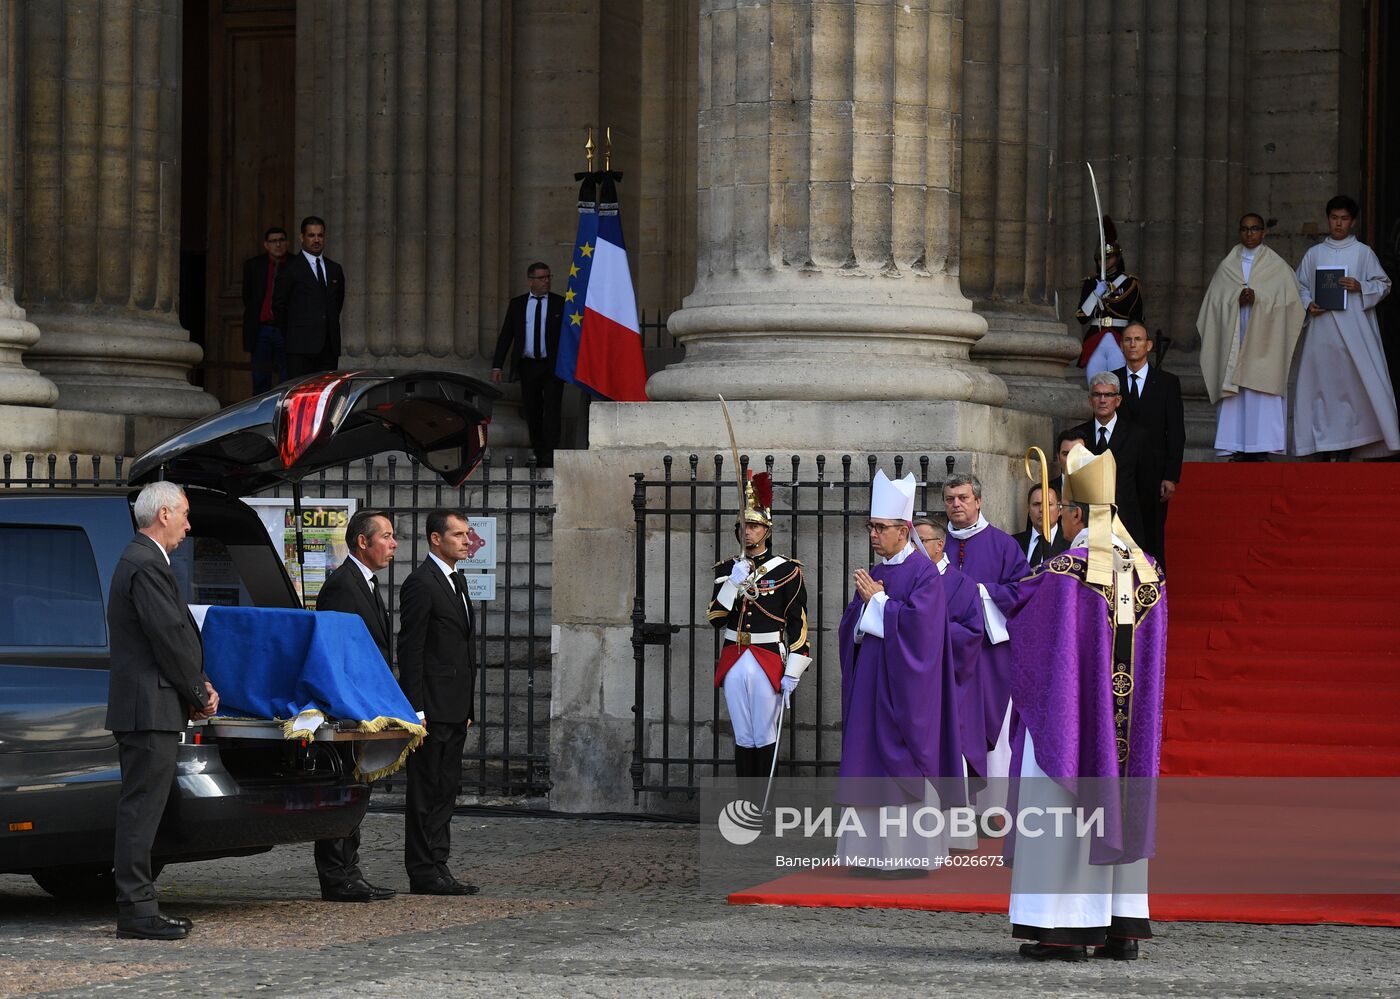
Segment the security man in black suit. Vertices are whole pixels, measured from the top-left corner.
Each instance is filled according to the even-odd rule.
[[[1051,483],[1048,503],[1050,507],[1051,537],[1047,539],[1041,536],[1043,504],[1048,501],[1043,496],[1041,487],[1038,483],[1028,491],[1028,524],[1027,529],[1012,536],[1033,568],[1068,549],[1070,541],[1059,528],[1060,504],[1060,491],[1055,485]]]
[[[1162,561],[1164,557],[1165,527],[1169,502],[1180,480],[1185,446],[1184,410],[1180,382],[1177,376],[1147,362],[1154,344],[1145,324],[1133,322],[1122,333],[1122,348],[1127,364],[1115,371],[1124,389],[1122,412],[1146,433],[1148,445],[1139,486],[1139,502],[1148,536],[1137,540],[1142,547]]]
[[[344,533],[349,556],[327,578],[316,598],[316,610],[355,614],[362,618],[386,663],[392,665],[389,618],[376,573],[389,565],[398,546],[390,516],[385,511],[365,510],[352,515]],[[368,902],[391,898],[396,894],[392,889],[377,887],[367,882],[359,866],[360,831],[358,827],[345,838],[316,841],[314,853],[323,901]]]
[[[114,733],[119,753],[122,786],[116,813],[114,863],[119,936],[154,939],[181,939],[192,928],[190,919],[160,915],[150,853],[165,806],[174,785],[179,739],[190,720],[209,718],[218,710],[219,698],[202,669],[202,646],[199,631],[181,594],[168,558],[189,532],[189,503],[180,487],[162,480],[143,487],[133,507],[138,533],[123,553],[112,578],[108,610],[111,660],[106,727]]]
[[[264,252],[244,262],[241,291],[243,307],[243,346],[250,356],[253,394],[267,392],[276,384],[287,379],[285,342],[281,328],[276,324],[273,306],[273,294],[277,274],[288,260],[289,240],[285,229],[275,226],[266,229],[263,240]]]
[[[427,738],[408,761],[405,812],[405,862],[412,894],[475,895],[479,888],[456,879],[450,868],[450,825],[460,781],[464,742],[473,717],[473,695],[475,678],[474,621],[465,578],[455,567],[470,551],[470,528],[466,517],[458,511],[441,509],[432,511],[425,520],[429,555],[405,580],[400,595],[399,667],[400,686],[427,726]]]
[[[325,240],[325,222],[317,216],[307,216],[301,223],[300,235],[302,247],[279,271],[273,293],[273,310],[276,322],[284,333],[288,378],[296,378],[338,368],[341,348],[340,316],[344,302],[345,280],[341,265],[323,255]]]
[[[551,467],[560,432],[560,411],[563,383],[555,374],[565,304],[563,296],[550,292],[551,274],[548,264],[537,261],[526,268],[530,291],[511,300],[494,350],[491,375],[492,382],[500,383],[508,353],[510,358],[510,379],[521,383],[522,411],[527,423],[531,445],[540,467]]]
[[[1160,553],[1151,549],[1142,539],[1147,536],[1139,503],[1139,484],[1150,445],[1144,431],[1119,411],[1122,396],[1118,377],[1112,372],[1104,371],[1090,375],[1089,398],[1094,418],[1074,428],[1094,454],[1101,454],[1105,449],[1113,452],[1117,469],[1115,501],[1122,524],[1141,547],[1155,557],[1160,557]]]

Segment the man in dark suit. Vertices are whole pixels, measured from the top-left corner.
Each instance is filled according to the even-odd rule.
[[[563,382],[555,375],[565,303],[563,297],[550,291],[551,273],[548,264],[536,261],[527,268],[529,293],[511,299],[494,351],[491,375],[492,382],[500,383],[508,354],[510,359],[510,379],[521,383],[522,411],[527,423],[531,445],[540,467],[552,467],[553,451],[558,443]]]
[[[253,394],[261,394],[287,378],[286,351],[281,328],[276,324],[273,306],[273,295],[277,274],[288,259],[289,242],[286,230],[276,226],[266,229],[263,240],[264,252],[244,262],[242,284],[243,320],[243,343],[251,361]]]
[[[1160,556],[1142,540],[1146,535],[1139,505],[1139,482],[1143,473],[1143,463],[1150,446],[1145,433],[1119,412],[1122,397],[1118,377],[1111,372],[1103,371],[1091,375],[1089,397],[1093,419],[1074,428],[1084,439],[1089,450],[1098,455],[1109,449],[1113,452],[1117,471],[1115,497],[1119,518],[1138,545],[1155,556]]]
[[[1146,433],[1148,444],[1139,485],[1139,504],[1148,536],[1139,540],[1141,546],[1161,560],[1164,555],[1165,524],[1170,500],[1180,480],[1185,442],[1184,411],[1180,382],[1176,375],[1147,363],[1153,344],[1146,325],[1131,322],[1123,331],[1122,348],[1127,364],[1115,372],[1125,389],[1122,405],[1123,414]]]
[[[392,521],[386,512],[374,510],[358,511],[348,522],[345,535],[348,557],[327,578],[316,598],[316,611],[337,611],[357,615],[363,619],[386,663],[392,665],[389,618],[376,573],[389,565],[397,548]],[[314,853],[323,901],[368,902],[391,898],[396,894],[393,890],[368,884],[359,866],[360,831],[358,827],[345,838],[316,841]]]
[[[406,579],[401,590],[399,648],[400,685],[427,727],[427,738],[407,762],[407,791],[405,807],[405,862],[413,894],[450,895],[476,894],[478,887],[457,880],[450,870],[450,824],[460,781],[463,749],[467,731],[472,722],[475,667],[473,647],[474,621],[464,577],[454,566],[471,550],[469,522],[459,511],[435,510],[425,519],[429,555]]]
[[[176,549],[189,531],[189,502],[179,487],[163,480],[143,487],[133,507],[138,533],[123,552],[112,579],[108,609],[111,661],[106,727],[114,733],[119,753],[122,786],[116,813],[114,863],[119,936],[154,939],[185,938],[192,924],[187,918],[161,916],[156,895],[150,853],[175,777],[179,739],[190,720],[208,718],[218,710],[218,695],[203,672],[201,638],[170,566],[169,553]]]
[[[323,255],[325,240],[325,222],[317,216],[307,216],[300,225],[301,252],[291,257],[278,273],[273,295],[273,310],[276,322],[283,332],[286,352],[288,376],[294,378],[338,368],[341,348],[340,315],[344,303],[345,287],[344,273],[339,264]]]
[[[1064,476],[1067,466],[1069,453],[1076,444],[1088,445],[1087,439],[1081,437],[1082,430],[1078,426],[1061,432],[1057,435],[1056,446],[1057,465],[1060,474],[1055,478],[1051,482],[1062,502],[1064,494]]]
[[[1031,568],[1068,549],[1070,539],[1066,538],[1059,529],[1060,501],[1059,491],[1054,485],[1050,485],[1048,501],[1044,496],[1040,485],[1035,485],[1028,492],[1028,528],[1012,536],[1025,555]],[[1048,503],[1052,534],[1048,540],[1041,535],[1043,506]]]

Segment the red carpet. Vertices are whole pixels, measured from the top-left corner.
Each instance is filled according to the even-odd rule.
[[[1181,777],[1400,777],[1400,648],[1396,596],[1387,571],[1400,557],[1400,464],[1188,463],[1168,521],[1169,645],[1162,775]],[[793,874],[730,896],[731,903],[850,907],[889,907],[1005,914],[1011,872],[958,869],[919,881],[873,882],[830,870]],[[1200,894],[1153,894],[1153,919],[1281,923],[1335,923],[1400,926],[1400,894]],[[1394,864],[1385,845],[1370,867],[1385,886]],[[1167,831],[1158,842],[1167,851]]]

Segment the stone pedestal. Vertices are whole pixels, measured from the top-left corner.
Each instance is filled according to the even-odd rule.
[[[1065,384],[1061,374],[1065,363],[1078,354],[1078,346],[1054,313],[1055,280],[1051,251],[1053,218],[1052,177],[1057,137],[1055,39],[1051,5],[1028,0],[967,5],[963,49],[961,288],[988,324],[988,332],[973,348],[972,357],[1006,382],[1010,407],[1066,418],[1083,413],[1084,395]]]
[[[216,400],[188,383],[188,372],[203,356],[178,323],[180,3],[176,0],[90,4],[33,0],[25,5],[25,142],[23,262],[18,298],[41,333],[26,359],[59,387],[59,405],[71,409],[182,420],[203,416],[217,408]]]

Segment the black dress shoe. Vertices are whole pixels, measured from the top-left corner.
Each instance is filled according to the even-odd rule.
[[[451,877],[445,877],[428,881],[412,883],[410,887],[411,894],[419,895],[460,896],[477,894],[479,890],[478,886],[466,883]]]
[[[345,902],[369,902],[394,895],[390,889],[376,889],[361,878],[354,878],[338,882],[322,883],[321,896],[324,901]],[[375,893],[389,891],[387,896]]]
[[[170,922],[183,928],[188,932],[193,926],[192,920],[187,917],[179,916],[164,916]]]
[[[1105,945],[1097,947],[1092,956],[1097,959],[1110,959],[1127,961],[1139,959],[1139,945],[1137,940],[1109,937]]]
[[[1019,949],[1020,956],[1031,960],[1040,961],[1057,960],[1071,962],[1079,962],[1087,960],[1087,952],[1085,946],[1059,946],[1036,943],[1027,943],[1021,945]]]
[[[117,937],[162,940],[176,940],[185,938],[188,934],[188,927],[175,920],[157,914],[153,916],[118,918],[117,927]]]
[[[377,901],[386,900],[395,897],[397,893],[395,889],[384,887],[369,885],[372,893],[372,901]]]

